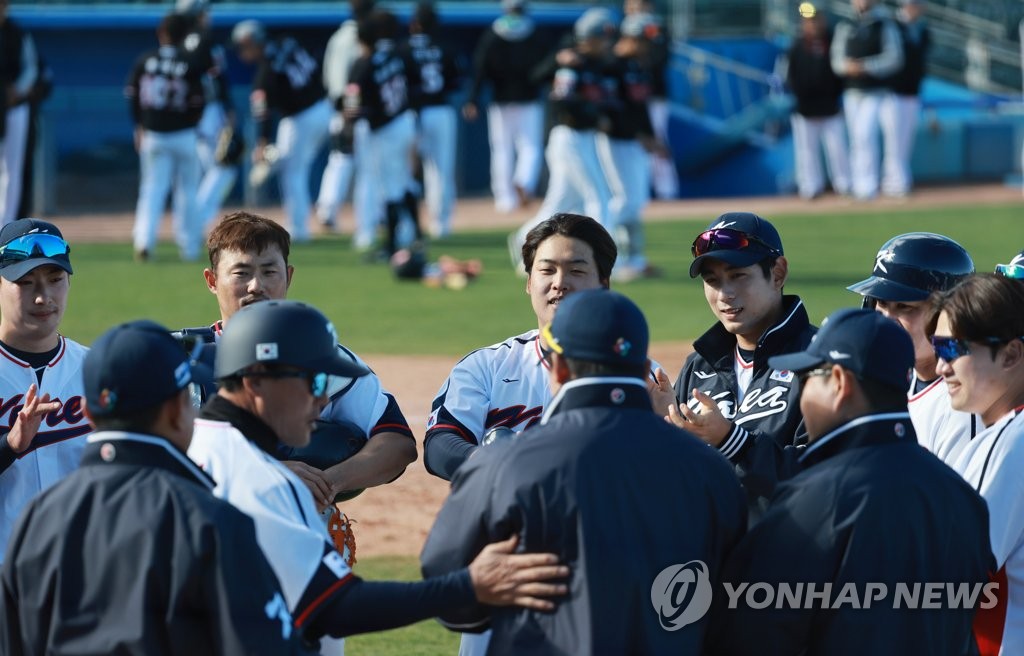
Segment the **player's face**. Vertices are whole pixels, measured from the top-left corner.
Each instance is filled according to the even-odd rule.
[[[209,290],[217,296],[222,321],[226,320],[241,308],[252,303],[265,300],[278,300],[286,298],[293,271],[293,267],[286,265],[282,253],[276,245],[272,245],[262,252],[258,253],[229,250],[221,251],[216,271],[205,269],[204,274]]]
[[[558,304],[568,295],[576,291],[603,288],[599,275],[592,248],[584,241],[562,235],[553,235],[542,242],[538,246],[532,268],[527,278],[526,291],[530,296],[532,306],[541,329],[552,320]]]
[[[259,401],[256,405],[256,413],[266,424],[270,426],[284,444],[294,447],[302,447],[309,443],[311,432],[327,400],[325,396],[313,396],[308,378],[303,377],[283,377],[279,378],[258,378],[262,391]]]
[[[928,301],[886,301],[878,300],[875,309],[884,316],[897,322],[911,337],[914,345],[915,355],[915,369],[923,380],[934,378],[935,356],[926,332],[927,323],[930,316],[930,306]]]
[[[959,411],[980,414],[987,425],[999,417],[985,416],[1007,392],[1005,373],[998,364],[998,358],[993,358],[991,349],[987,344],[968,342],[969,354],[963,355],[950,362],[943,359],[936,359],[935,373],[945,378],[952,408]],[[935,337],[952,337],[948,315],[943,311],[938,318]]]
[[[828,366],[823,364],[821,368],[804,373],[800,378],[800,407],[809,439],[813,441],[826,434],[839,424],[839,420],[832,405],[834,399],[832,374],[825,375],[822,370],[832,371]]]
[[[710,259],[703,264],[701,274],[706,298],[713,313],[729,333],[736,335],[740,348],[753,349],[761,336],[776,320],[781,310],[781,292],[787,273],[785,259],[780,257],[767,277],[759,264],[743,267],[736,267],[720,260]]]
[[[57,331],[66,308],[69,285],[69,277],[66,271],[54,265],[44,265],[34,269],[15,282],[0,277],[0,340],[14,347],[23,346],[53,348],[43,343],[56,337]]]

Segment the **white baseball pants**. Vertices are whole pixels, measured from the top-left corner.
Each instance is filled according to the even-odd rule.
[[[535,192],[541,165],[541,151],[543,143],[543,107],[539,101],[530,103],[491,104],[488,108],[488,127],[491,157],[490,175],[492,192],[494,196],[496,209],[502,212],[508,212],[519,206],[519,200],[514,187],[519,186],[531,195]]]
[[[660,199],[675,199],[679,193],[679,184],[678,175],[673,158],[653,153],[649,155],[652,181],[656,197]],[[668,132],[669,108],[667,100],[661,98],[651,99],[648,105],[648,112],[656,138],[664,144],[668,145]]]
[[[844,95],[844,110],[850,139],[852,190],[855,197],[864,200],[872,199],[877,196],[879,188],[879,112],[887,92],[880,90],[865,91],[857,89],[848,89]]]
[[[807,117],[794,112],[791,117],[794,148],[796,181],[799,195],[806,199],[814,198],[823,192],[825,184],[824,172],[822,166],[821,147],[824,147],[829,178],[836,193],[847,196],[851,192],[850,161],[842,115],[838,113],[830,117]]]
[[[224,201],[233,187],[237,178],[237,166],[221,165],[216,160],[216,151],[221,131],[227,126],[227,119],[223,105],[219,102],[207,103],[197,128],[198,150],[202,176],[199,186],[197,201],[200,219],[203,226],[209,226],[219,219],[217,215]]]
[[[174,234],[182,259],[193,260],[198,258],[202,240],[202,226],[196,201],[200,172],[197,150],[197,140],[195,128],[167,133],[145,131],[141,141],[140,154],[141,172],[140,189],[133,232],[134,250],[152,252],[156,244],[159,225],[162,217],[167,197],[173,186],[174,195],[173,200]]]
[[[921,105],[919,97],[892,93],[886,96],[880,108],[879,117],[883,138],[883,158],[881,188],[883,194],[891,196],[905,196],[910,192],[912,185],[911,158],[918,125]]]
[[[20,203],[23,180],[23,167],[29,126],[30,112],[28,103],[23,103],[7,110],[6,115],[6,134],[2,143],[2,167],[0,167],[0,200],[3,204],[0,214],[0,225],[5,225],[19,218],[17,214]]]
[[[277,131],[276,144],[279,156],[278,175],[283,203],[289,224],[288,228],[294,242],[309,241],[308,220],[312,203],[310,189],[310,176],[312,165],[327,136],[332,112],[330,104],[325,98],[300,113],[280,119]]]
[[[446,105],[423,107],[419,113],[419,124],[418,147],[423,167],[424,193],[426,204],[432,220],[432,234],[437,237],[447,236],[451,230],[451,217],[455,196],[455,172],[457,116],[454,108]]]

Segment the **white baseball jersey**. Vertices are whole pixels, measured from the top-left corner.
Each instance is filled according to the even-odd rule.
[[[970,442],[982,425],[980,418],[968,413],[952,410],[948,391],[945,381],[940,377],[916,394],[912,393],[908,395],[908,410],[920,444],[948,465],[952,466],[964,446]],[[918,379],[915,371],[911,384],[911,390],[917,389]]]
[[[88,348],[60,336],[60,347],[52,361],[46,365],[39,388],[39,394],[48,394],[61,403],[61,407],[45,416],[38,432],[28,449],[17,457],[14,463],[0,473],[0,563],[3,559],[13,524],[28,501],[78,468],[85,445],[85,436],[93,430],[82,413],[85,402],[81,369]],[[0,347],[0,366],[4,370],[0,380],[0,433],[7,432],[16,420],[26,391],[37,379],[35,370],[27,363]]]
[[[229,423],[197,418],[188,456],[216,481],[214,495],[229,502],[252,518],[255,524],[257,540],[280,583],[287,604],[298,624],[300,617],[311,609],[304,596],[318,575],[322,576],[325,569],[333,574],[336,585],[351,578],[351,570],[331,542],[311,494],[305,484],[272,456],[263,451]],[[334,586],[317,580],[316,588],[322,591]]]
[[[1024,407],[1018,407],[985,429],[965,445],[953,466],[985,499],[989,509],[991,545],[998,569],[993,579],[999,584],[997,605],[990,610],[980,609],[975,622],[976,636],[999,648],[999,655],[1024,654],[1024,484],[1020,475],[1024,467]]]

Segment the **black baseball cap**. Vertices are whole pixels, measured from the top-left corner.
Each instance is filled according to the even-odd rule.
[[[184,389],[192,382],[203,384],[212,382],[212,372],[205,366],[191,360],[181,344],[173,338],[167,328],[147,319],[119,325],[110,329],[98,338],[92,346],[83,363],[83,377],[87,406],[90,413],[95,417],[118,416],[158,406]]]
[[[909,383],[910,372],[914,365],[914,346],[909,334],[897,323],[870,309],[842,309],[830,315],[805,351],[770,357],[768,363],[771,368],[799,373],[824,364],[835,364],[851,371],[859,378],[868,379],[900,389],[906,389]]]
[[[554,319],[544,330],[544,336],[553,351],[568,358],[607,364],[645,364],[647,357],[649,337],[648,325],[642,312],[631,300],[619,293],[603,289],[596,289],[577,292],[564,299],[557,308]]]
[[[0,275],[10,281],[16,281],[37,267],[45,265],[56,265],[69,274],[73,273],[69,257],[70,247],[64,239],[59,229],[51,223],[37,219],[28,218],[16,220],[5,225],[0,230]]]
[[[777,257],[784,254],[782,243],[778,231],[768,220],[749,212],[730,212],[721,215],[709,224],[705,231],[699,234],[692,244],[691,251],[695,258],[691,264],[689,274],[691,278],[696,278],[700,273],[702,263],[707,259],[717,259],[737,267],[747,267],[771,256]]]

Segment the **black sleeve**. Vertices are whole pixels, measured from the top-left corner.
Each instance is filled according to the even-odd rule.
[[[1,474],[14,464],[17,459],[18,455],[8,443],[8,432],[0,433],[0,474]]]
[[[273,135],[272,111],[278,104],[276,85],[274,80],[276,76],[268,62],[262,62],[253,84],[253,88],[250,98],[250,112],[257,129],[258,136],[269,141]]]
[[[540,85],[548,82],[553,78],[556,71],[559,67],[556,60],[557,51],[544,58],[534,67],[529,76],[531,83]]]
[[[474,52],[472,63],[473,67],[473,77],[468,97],[469,102],[477,103],[479,99],[480,90],[487,72],[487,62],[495,37],[493,30],[488,29],[481,38]]]
[[[129,103],[129,109],[134,125],[138,126],[141,121],[141,111],[139,95],[139,83],[143,68],[143,62],[145,54],[135,62],[126,82],[124,94]]]
[[[441,430],[428,432],[424,441],[424,463],[429,473],[449,481],[456,471],[478,447],[478,445],[468,442],[460,435],[454,431]]]
[[[449,611],[477,603],[468,569],[464,568],[457,571],[417,582],[367,581],[355,578],[342,588],[306,629],[307,637],[319,638],[324,634],[339,637],[397,628],[443,614]]]

